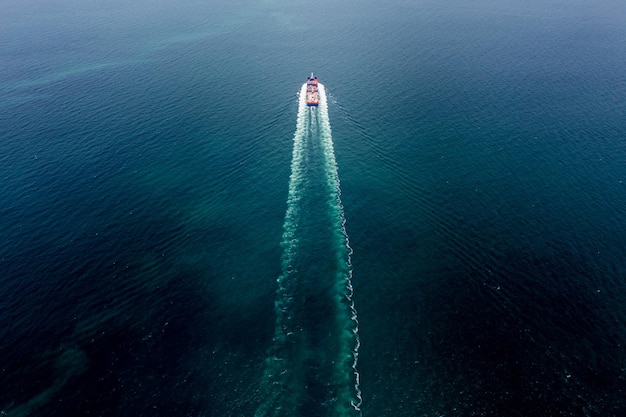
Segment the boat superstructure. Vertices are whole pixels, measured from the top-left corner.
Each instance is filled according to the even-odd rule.
[[[306,100],[307,106],[318,106],[319,102],[318,91],[318,79],[311,72],[311,76],[307,78],[307,85]]]

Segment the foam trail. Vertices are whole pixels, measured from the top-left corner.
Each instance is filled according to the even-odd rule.
[[[262,403],[256,411],[255,417],[296,417],[300,415],[320,414],[338,417],[360,417],[362,401],[357,366],[360,345],[357,314],[353,299],[351,249],[345,225],[346,221],[340,196],[341,192],[328,114],[327,101],[324,86],[319,84],[319,106],[313,109],[306,106],[306,83],[300,91],[297,121],[294,137],[287,203],[281,245],[283,249],[281,274],[278,278],[275,306],[276,322],[273,343],[265,363],[266,368],[260,394]],[[326,266],[330,269],[315,269],[320,265]]]

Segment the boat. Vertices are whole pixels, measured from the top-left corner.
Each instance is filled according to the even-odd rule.
[[[318,106],[319,102],[318,89],[318,79],[311,72],[311,76],[307,78],[307,85],[306,100],[307,106]]]

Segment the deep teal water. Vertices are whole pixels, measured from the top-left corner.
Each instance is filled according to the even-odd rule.
[[[449,0],[387,3],[225,2],[5,2],[0,7],[0,410],[8,416],[162,416],[254,416],[274,393],[279,411],[295,409],[302,416],[340,413],[355,394],[339,390],[337,358],[342,350],[336,331],[344,324],[333,300],[329,261],[336,224],[323,221],[322,159],[312,156],[302,179],[318,197],[301,206],[306,224],[300,261],[307,307],[289,310],[315,353],[289,356],[299,373],[286,395],[267,387],[268,356],[276,352],[278,280],[284,273],[284,233],[300,87],[312,70],[325,85],[346,226],[352,250],[351,269],[361,342],[358,364],[364,416],[621,416],[626,408],[626,296],[625,81],[626,7],[619,2],[464,2]]]

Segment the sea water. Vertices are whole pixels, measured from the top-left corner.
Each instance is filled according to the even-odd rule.
[[[132,2],[8,1],[0,5],[0,411],[7,416],[252,416],[256,415],[485,416],[618,416],[625,413],[626,263],[625,115],[626,9],[620,2],[406,1],[379,2]],[[301,85],[313,70],[325,87],[326,113],[308,109],[308,160],[294,181]],[[281,289],[294,271],[286,261],[295,247],[299,282],[292,300]],[[297,210],[302,227],[294,229],[300,246],[290,246],[290,210]],[[295,183],[304,194],[297,204],[290,198]],[[276,375],[273,360],[289,362]],[[282,342],[298,334],[293,350]]]

